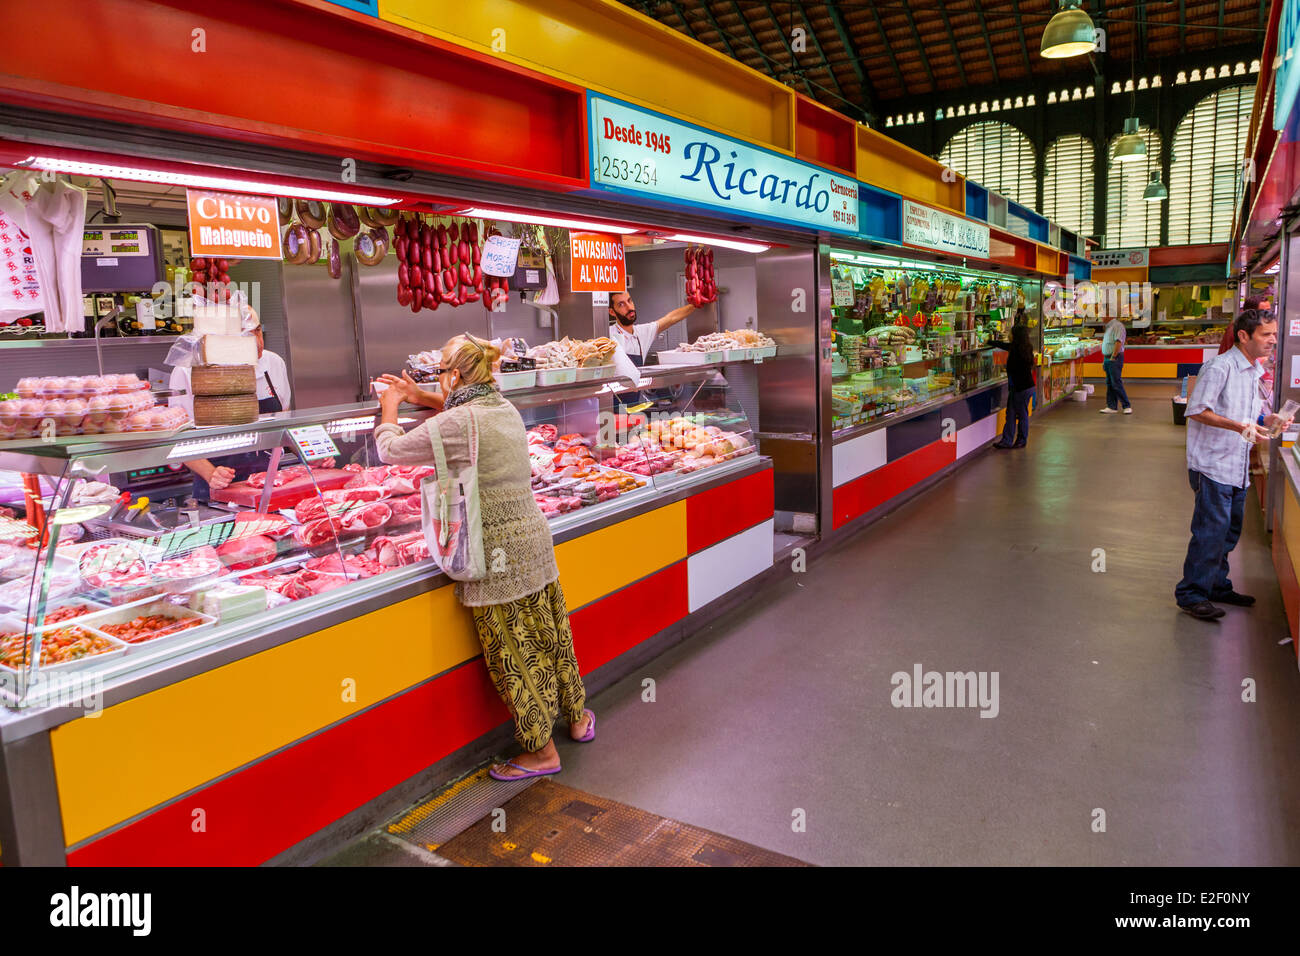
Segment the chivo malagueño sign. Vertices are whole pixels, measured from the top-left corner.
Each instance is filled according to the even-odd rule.
[[[677,204],[701,206],[740,215],[852,234],[858,232],[858,186],[855,180],[665,116],[594,94],[589,94],[591,181],[599,189],[639,195]]]

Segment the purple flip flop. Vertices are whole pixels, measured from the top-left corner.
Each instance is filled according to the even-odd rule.
[[[524,772],[519,775],[500,775],[493,769],[489,769],[489,775],[494,779],[502,781],[511,781],[520,780],[533,777],[557,774],[563,769],[561,767],[545,770],[535,770],[531,771],[510,761],[505,761],[504,765]]]
[[[585,709],[584,714],[590,716],[590,720],[588,732],[581,738],[576,738],[577,742],[589,742],[595,739],[595,714],[589,709]]]

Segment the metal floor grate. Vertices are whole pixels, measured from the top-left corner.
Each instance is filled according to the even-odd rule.
[[[438,845],[438,855],[464,866],[809,866],[799,860],[569,787],[543,777],[505,803],[504,814],[485,815],[461,834]]]
[[[405,813],[385,828],[387,832],[429,851],[436,851],[441,845],[490,814],[537,782],[536,778],[521,782],[496,781],[489,776],[486,767],[452,784],[448,789],[430,797]]]

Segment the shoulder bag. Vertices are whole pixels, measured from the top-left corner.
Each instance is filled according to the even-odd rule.
[[[478,431],[473,412],[467,409],[470,461],[467,467],[456,473],[450,472],[441,436],[435,427],[429,430],[437,474],[421,482],[422,524],[424,536],[431,555],[445,574],[457,581],[474,581],[483,579],[486,575],[477,473]]]

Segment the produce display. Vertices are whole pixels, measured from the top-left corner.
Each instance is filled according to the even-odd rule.
[[[40,665],[47,666],[75,661],[89,656],[101,654],[118,649],[118,645],[108,638],[76,626],[45,632],[42,637]],[[0,634],[0,665],[14,669],[22,669],[31,650],[28,637],[24,633],[12,632]]]
[[[696,352],[708,352],[722,350],[774,347],[777,343],[772,338],[756,330],[745,329],[709,333],[698,338],[692,342],[679,346],[679,351]]]
[[[593,367],[611,364],[617,344],[605,336],[589,340],[578,340],[567,337],[562,339],[529,348],[526,357],[535,361],[537,369]]]
[[[688,246],[685,251],[685,291],[687,302],[697,307],[716,301],[718,292],[714,270],[712,249],[702,247]]]

